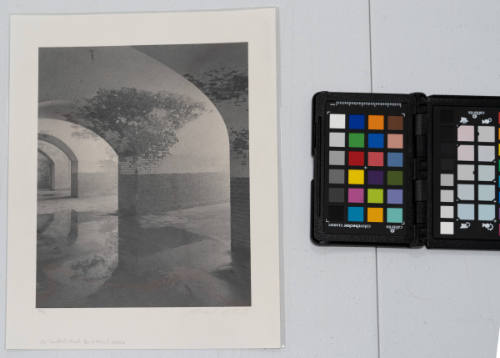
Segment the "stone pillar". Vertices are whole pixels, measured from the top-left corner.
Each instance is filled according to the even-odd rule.
[[[71,197],[75,198],[79,196],[78,179],[78,162],[75,160],[71,160],[70,164],[71,186]]]
[[[135,215],[137,212],[137,195],[139,182],[137,162],[132,160],[129,158],[123,158],[119,157],[118,174],[118,207],[120,216],[124,215],[126,216]]]
[[[230,177],[231,202],[231,247],[233,251],[241,249],[246,250],[250,250],[250,221],[249,217],[250,213],[249,188],[249,177]]]
[[[232,261],[238,264],[233,267],[238,278],[243,282],[248,282],[245,293],[248,297],[250,303],[251,292],[250,288],[251,282],[250,249],[250,212],[249,189],[249,177],[231,177],[230,181],[231,193],[231,253]]]

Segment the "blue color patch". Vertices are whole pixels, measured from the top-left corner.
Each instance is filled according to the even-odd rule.
[[[371,148],[384,148],[384,134],[379,134],[369,133],[368,136],[368,147]]]
[[[387,155],[387,166],[390,167],[402,167],[403,165],[403,153],[399,152],[388,152]]]
[[[348,209],[348,221],[351,222],[363,222],[364,220],[364,208],[362,207],[357,207],[349,206]]]
[[[349,115],[349,129],[364,129],[365,127],[365,116],[363,115],[358,115]]]

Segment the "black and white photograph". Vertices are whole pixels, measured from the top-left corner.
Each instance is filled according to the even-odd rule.
[[[280,240],[276,48],[276,8],[261,9],[177,12],[11,16],[9,113],[7,301],[6,345],[11,349],[188,349],[215,348],[276,348],[281,345]]]
[[[36,308],[129,307],[182,307],[251,306],[249,174],[248,76],[248,43],[237,43],[80,47],[40,47],[38,53],[38,132],[36,282]]]

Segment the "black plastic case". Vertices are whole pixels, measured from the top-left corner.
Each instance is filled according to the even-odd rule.
[[[450,154],[441,151],[439,131],[443,131],[442,136],[448,136],[445,113],[466,113],[477,112],[496,113],[495,122],[495,148],[500,142],[499,124],[500,120],[500,97],[446,96],[426,96],[420,93],[408,94],[333,93],[329,92],[319,92],[313,97],[312,118],[312,154],[314,158],[314,178],[311,183],[311,237],[314,244],[321,245],[349,245],[413,247],[468,249],[500,249],[499,210],[500,152],[495,151],[495,207],[494,234],[481,229],[478,221],[469,236],[467,231],[444,237],[437,232],[436,211],[440,209],[433,200],[439,192],[439,173],[434,173],[439,167],[440,158]],[[346,105],[353,105],[359,108],[367,107],[367,113],[379,108],[386,114],[395,108],[405,114],[404,142],[404,166],[403,170],[404,198],[404,229],[391,234],[384,233],[383,230],[374,234],[354,233],[341,229],[330,229],[326,215],[328,158],[328,136],[330,131],[327,118],[331,108],[341,108]]]

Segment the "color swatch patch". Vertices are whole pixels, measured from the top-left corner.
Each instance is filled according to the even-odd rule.
[[[404,212],[403,208],[404,198],[403,184],[404,150],[405,145],[404,134],[404,115],[388,115],[380,113],[331,113],[329,127],[329,155],[328,184],[330,188],[328,202],[328,217],[331,222],[364,223],[372,225],[383,224],[404,225]]]
[[[435,144],[439,145],[440,150],[438,154],[440,161],[436,193],[438,193],[437,202],[439,206],[435,217],[436,223],[436,230],[441,236],[460,237],[491,237],[499,239],[500,228],[497,223],[500,218],[500,207],[498,203],[498,188],[500,184],[500,153],[498,149],[500,142],[498,122],[492,119],[497,117],[498,113],[475,108],[470,110],[459,109],[455,110],[443,109],[438,113],[441,122],[435,124],[435,128],[438,132]]]

